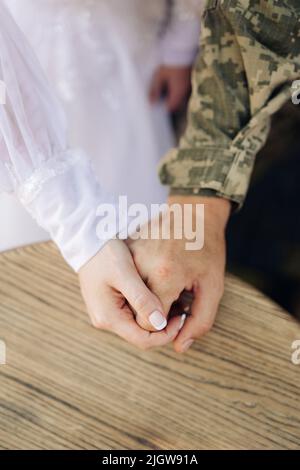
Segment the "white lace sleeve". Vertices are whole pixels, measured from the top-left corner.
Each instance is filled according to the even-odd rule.
[[[170,0],[171,6],[170,19],[165,34],[163,35],[161,48],[162,54],[162,60],[163,64],[171,66],[187,66],[192,65],[199,48],[200,32],[200,20],[202,4],[205,0]]]
[[[0,0],[0,98],[2,102],[0,106],[0,191],[14,191],[27,209],[43,228],[47,230],[60,249],[64,257],[76,271],[94,255],[95,255],[107,240],[103,238],[99,239],[96,233],[96,211],[104,196],[96,180],[86,157],[81,152],[68,149],[66,139],[66,129],[63,113],[42,72],[39,63],[3,4]]]

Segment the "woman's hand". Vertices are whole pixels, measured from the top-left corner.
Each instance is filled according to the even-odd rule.
[[[168,110],[171,112],[177,111],[184,103],[191,89],[191,67],[182,67],[162,66],[157,69],[154,75],[150,88],[150,100],[153,104],[158,101],[163,97],[165,97]]]
[[[167,323],[165,314],[160,301],[146,286],[138,274],[131,255],[125,243],[119,240],[111,240],[80,270],[79,276],[82,293],[93,325],[97,328],[112,331],[132,344],[144,350],[154,347],[162,346],[174,340],[179,332],[181,319],[177,317]],[[144,319],[143,323],[149,331],[144,330],[136,323],[135,314]]]

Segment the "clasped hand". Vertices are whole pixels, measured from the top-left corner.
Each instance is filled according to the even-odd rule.
[[[215,198],[185,197],[171,197],[168,204],[205,204],[205,238],[204,247],[197,251],[186,251],[184,239],[142,239],[123,241],[117,239],[109,241],[81,270],[79,274],[81,289],[92,323],[98,329],[110,330],[137,347],[144,350],[165,345],[173,341],[175,352],[186,352],[194,341],[208,332],[213,325],[224,287],[225,249],[224,233],[230,210],[230,203],[226,200]],[[184,290],[192,291],[193,297],[190,313],[187,317],[183,308],[179,315],[170,318],[169,314],[171,307]]]

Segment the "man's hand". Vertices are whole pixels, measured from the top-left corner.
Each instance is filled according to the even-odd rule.
[[[173,340],[179,332],[181,319],[177,318],[167,323],[161,302],[146,286],[138,274],[131,255],[125,243],[119,240],[111,240],[80,270],[79,276],[82,293],[93,325],[97,328],[111,331],[143,350],[165,345]],[[141,318],[148,331],[140,327],[136,322],[134,312]]]
[[[179,240],[173,239],[168,240],[142,239],[128,241],[137,269],[153,293],[161,300],[164,312],[169,312],[172,303],[177,300],[184,289],[193,291],[194,297],[190,316],[188,316],[182,329],[175,340],[174,347],[177,352],[186,352],[194,340],[201,337],[210,330],[214,322],[220,300],[223,294],[225,262],[225,228],[230,212],[230,202],[220,198],[184,197],[174,196],[169,198],[169,205],[176,204],[205,204],[205,234],[204,247],[198,251],[186,251],[186,239]],[[146,328],[144,321],[138,315],[137,320],[142,327]]]
[[[153,78],[150,89],[150,99],[153,104],[158,101],[163,97],[165,97],[168,110],[171,112],[177,111],[183,104],[191,89],[191,67],[181,67],[161,66],[156,71]]]

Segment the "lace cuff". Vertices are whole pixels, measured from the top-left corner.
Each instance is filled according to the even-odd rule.
[[[80,161],[83,162],[85,158],[84,154],[79,150],[71,151],[69,150],[45,161],[40,167],[35,170],[33,174],[18,187],[16,192],[19,200],[25,206],[29,206],[42,190],[44,185],[50,180],[63,174],[70,170],[72,166],[77,165]]]
[[[126,220],[115,211],[117,217],[116,224],[108,233],[97,230],[100,219],[97,213],[100,205],[104,203],[116,207],[113,199],[103,192],[100,186],[95,179],[94,173],[87,158],[78,151],[73,155],[71,151],[65,154],[48,161],[44,166],[40,168],[20,187],[18,194],[22,202],[31,215],[43,229],[49,232],[52,239],[58,246],[63,256],[70,266],[77,272],[87,262],[112,238],[125,229],[118,220]]]

